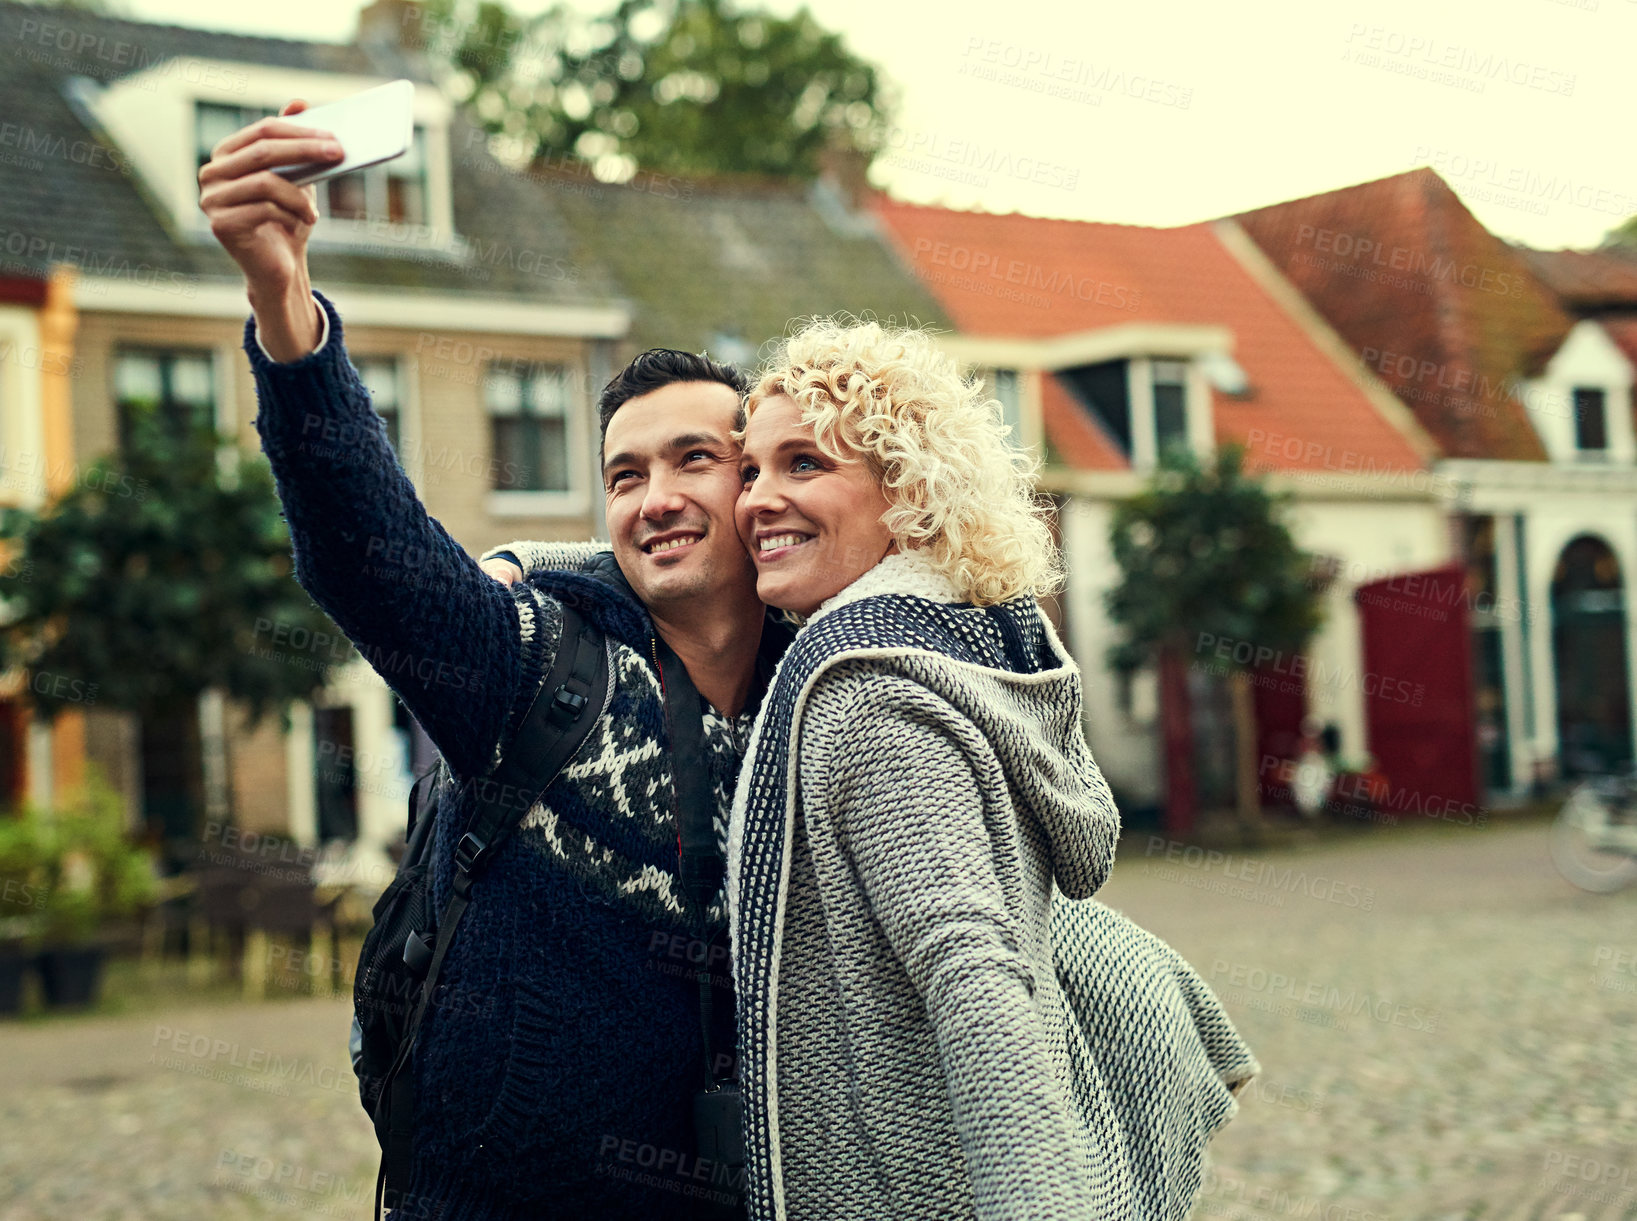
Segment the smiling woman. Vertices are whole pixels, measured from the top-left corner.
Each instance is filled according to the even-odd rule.
[[[741,467],[743,486],[738,508],[738,529],[758,566],[757,594],[764,602],[803,616],[874,566],[897,546],[883,520],[890,506],[876,478],[861,456],[844,458],[825,453],[816,442],[813,427],[803,422],[801,409],[787,394],[763,401],[744,431],[745,455]]]
[[[737,525],[758,566],[758,595],[769,604],[806,616],[897,549],[920,549],[934,570],[954,583],[964,599],[982,607],[1053,589],[1061,578],[1060,563],[1032,488],[1033,460],[1012,444],[999,401],[985,396],[981,383],[966,380],[926,332],[818,318],[788,339],[747,399]]]
[[[1019,1217],[1185,1216],[1197,1188],[1204,1140],[1234,1111],[1230,1088],[1255,1065],[1200,980],[1148,935],[1087,899],[1107,877],[1120,820],[1083,738],[1080,675],[1035,599],[1058,582],[1061,568],[1030,483],[1031,461],[1012,447],[1000,407],[923,333],[820,319],[793,335],[748,397],[736,524],[756,563],[758,596],[805,619],[764,700],[735,796],[727,860],[750,1217],[929,1216],[956,1221]],[[1137,1015],[1104,1040],[1094,1026],[1112,1011]],[[1202,1030],[1227,1032],[1208,1047]]]

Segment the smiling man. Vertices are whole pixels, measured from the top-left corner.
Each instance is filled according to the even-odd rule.
[[[415,1044],[412,1171],[402,1215],[518,1220],[549,1217],[692,1218],[722,1198],[702,1191],[694,1115],[695,1094],[724,1064],[707,1065],[697,960],[712,962],[715,990],[725,987],[725,901],[693,904],[680,874],[677,789],[700,792],[721,843],[753,712],[784,639],[755,594],[755,572],[734,528],[740,453],[731,436],[745,384],[737,370],[688,353],[657,349],[640,355],[604,389],[599,404],[612,558],[589,547],[555,549],[511,587],[491,580],[426,511],[398,462],[346,349],[339,312],[310,285],[305,248],[316,217],[312,189],[295,188],[268,168],[339,156],[326,134],[294,122],[295,103],[222,141],[199,174],[201,206],[217,239],[243,270],[252,313],[244,337],[260,404],[256,423],[286,510],[297,579],[375,666],[440,749],[455,781],[436,822],[433,911],[442,910],[452,883],[454,851],[481,782],[504,758],[560,647],[567,601],[609,641],[611,698],[579,751],[497,851],[443,964],[439,991],[473,1003],[432,1003]],[[703,699],[691,731],[668,718],[667,687],[678,688],[678,662]],[[731,1008],[719,1004],[708,1050],[731,1049]],[[698,756],[672,762],[671,738],[698,742]],[[382,572],[381,554],[405,557],[401,580]]]

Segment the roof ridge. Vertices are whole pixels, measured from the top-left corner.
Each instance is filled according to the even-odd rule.
[[[357,48],[356,38],[341,42],[289,38],[270,34],[248,34],[206,26],[184,25],[168,22],[153,22],[80,8],[60,6],[47,7],[24,0],[0,0],[0,9],[24,10],[51,13],[61,25],[71,21],[191,34],[206,34],[216,37],[237,39],[245,41],[284,44],[296,46],[332,48]]]
[[[1308,194],[1281,200],[1224,216],[1241,216],[1276,208],[1318,200],[1338,197],[1372,188],[1380,188],[1392,183],[1398,189],[1408,188],[1418,181],[1423,182],[1430,178],[1453,196],[1453,190],[1437,171],[1429,166],[1419,166],[1408,170],[1352,184],[1315,191]]]
[[[936,204],[923,204],[896,198],[888,192],[877,192],[871,206],[941,213],[950,215],[1004,219],[1060,224],[1095,226],[1103,228],[1134,230],[1157,233],[1178,231],[1210,223],[1206,221],[1196,221],[1181,225],[1167,226],[1144,225],[1121,222],[1089,220],[1083,218],[1039,216],[1017,211],[1005,212],[993,212],[980,208],[952,208]]]

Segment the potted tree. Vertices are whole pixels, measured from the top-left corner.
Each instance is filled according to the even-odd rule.
[[[40,922],[39,968],[45,1002],[52,1006],[85,1006],[95,1003],[100,993],[110,925],[133,916],[156,897],[157,887],[151,856],[128,840],[122,799],[94,773],[83,791],[57,811],[46,825],[43,873],[48,894]]]
[[[0,813],[0,1016],[14,1015],[22,1010],[24,980],[30,956],[30,943],[38,927],[46,895],[43,874],[43,857],[39,824],[27,810],[6,814]]]
[[[1257,835],[1261,809],[1253,664],[1256,658],[1300,655],[1322,619],[1322,569],[1297,545],[1285,518],[1290,496],[1271,491],[1264,478],[1244,470],[1242,449],[1226,444],[1204,462],[1180,448],[1169,448],[1148,488],[1115,506],[1110,525],[1110,547],[1120,571],[1118,583],[1104,594],[1109,617],[1123,634],[1107,654],[1112,668],[1128,673],[1153,664],[1159,681],[1162,738],[1166,771],[1165,832],[1179,840],[1193,835],[1196,809],[1195,756],[1189,677],[1191,671],[1228,681],[1234,729],[1235,802],[1239,819],[1248,834]]]

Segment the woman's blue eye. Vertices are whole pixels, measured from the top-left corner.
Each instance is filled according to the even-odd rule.
[[[796,468],[802,463],[806,463],[816,468],[819,464],[813,458],[805,456],[801,456],[794,460]]]
[[[747,484],[754,481],[759,473],[756,468],[741,468],[741,475],[742,482]]]

